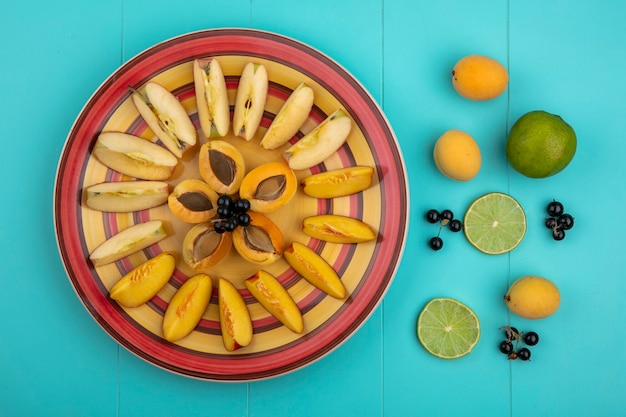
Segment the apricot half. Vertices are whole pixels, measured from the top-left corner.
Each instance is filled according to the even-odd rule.
[[[231,195],[237,192],[240,187],[242,181],[245,173],[245,162],[243,156],[235,146],[223,140],[213,140],[202,145],[199,154],[199,170],[202,177],[207,184],[218,193]]]
[[[249,200],[251,209],[256,212],[264,213],[273,211],[287,204],[296,193],[298,184],[295,174],[289,166],[283,163],[277,162],[270,162],[257,167],[249,172],[243,179],[239,192],[241,198]]]
[[[218,195],[209,185],[202,181],[195,179],[187,179],[178,183],[168,198],[168,205],[173,214],[183,221],[190,223],[199,223],[207,221],[214,217],[217,211],[217,205]]]
[[[250,210],[249,213],[251,220],[250,225],[237,227],[232,233],[233,245],[242,258],[250,262],[261,265],[266,265],[274,262],[282,256],[284,242],[282,233],[276,224],[264,215]]]
[[[171,342],[182,339],[188,335],[196,328],[210,301],[212,290],[212,280],[207,274],[197,274],[188,279],[177,291],[172,298],[165,313],[162,327],[164,338]]]
[[[232,245],[232,238],[230,233],[219,233],[215,232],[212,222],[205,222],[196,225],[189,230],[185,236],[183,243],[182,252],[183,259],[185,263],[195,270],[204,270],[213,266],[223,259],[228,253]]]

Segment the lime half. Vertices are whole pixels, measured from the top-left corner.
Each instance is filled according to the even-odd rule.
[[[524,211],[519,203],[513,198],[508,195],[500,193],[489,193],[479,198],[472,203],[465,214],[464,223],[464,232],[469,242],[476,248],[484,253],[493,255],[509,252],[520,244],[526,232],[526,219]]]
[[[470,353],[479,340],[480,334],[480,323],[475,313],[465,305],[451,298],[435,298],[428,302],[418,317],[417,330],[418,339],[425,349],[433,355],[445,359],[455,359]]]

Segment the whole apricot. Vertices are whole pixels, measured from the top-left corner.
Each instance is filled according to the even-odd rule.
[[[450,178],[457,181],[469,181],[477,175],[480,169],[482,161],[480,150],[478,145],[474,139],[468,134],[460,130],[452,129],[444,133],[437,141],[434,148],[433,156],[435,164],[441,173]]]
[[[524,276],[515,281],[510,287],[504,299],[510,311],[519,316],[528,319],[538,319],[547,317],[555,313],[559,307],[560,303],[560,293],[556,285],[549,280],[538,276]]]
[[[462,96],[468,99],[479,101],[489,100],[497,97],[503,93],[506,89],[508,84],[508,73],[505,67],[496,60],[487,56],[477,55],[470,55],[460,59],[453,68],[452,75],[452,83],[457,92]]]

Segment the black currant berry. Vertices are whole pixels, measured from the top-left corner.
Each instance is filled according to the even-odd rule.
[[[510,342],[511,341],[516,339],[518,335],[519,334],[517,329],[514,327],[504,326],[505,332],[506,340]]]
[[[250,203],[248,200],[244,199],[239,199],[234,202],[233,206],[233,210],[237,213],[243,213],[249,210],[250,208]]]
[[[217,210],[217,214],[220,218],[225,219],[227,219],[231,217],[232,213],[230,206],[223,205],[219,205]]]
[[[218,206],[224,206],[228,207],[232,204],[232,200],[230,196],[224,195],[223,195],[218,198],[217,203]]]
[[[249,225],[251,221],[251,218],[249,214],[245,213],[240,213],[237,217],[238,224],[245,227]]]
[[[214,223],[214,229],[216,233],[221,234],[225,232],[226,230],[224,226],[224,222],[222,221],[218,221]]]
[[[508,354],[508,359],[510,360],[514,360],[518,358],[518,356],[517,352],[513,351]]]
[[[437,210],[431,209],[432,210],[428,210],[426,214],[426,220],[430,223],[437,223],[440,219],[440,214]]]
[[[559,216],[557,222],[560,228],[564,229],[562,230],[567,230],[571,229],[574,225],[574,218],[569,214],[561,214],[563,215]]]
[[[433,237],[432,239],[431,237],[429,244],[432,250],[433,249],[435,251],[442,249],[443,245],[443,240],[439,237]]]
[[[520,348],[518,352],[517,351],[517,356],[520,360],[525,361],[526,361],[530,360],[531,354],[530,350],[526,348]]]
[[[509,355],[513,350],[513,345],[509,340],[501,342],[501,343],[499,348],[501,353]]]
[[[225,231],[230,232],[234,231],[236,229],[237,225],[236,221],[232,218],[229,218],[223,222],[224,224]]]
[[[460,220],[458,220],[454,219],[456,220],[451,220],[449,223],[449,227],[452,232],[460,232],[462,229],[462,224]]]
[[[549,216],[553,217],[557,217],[563,214],[564,209],[562,203],[553,200],[552,202],[548,204],[547,209]]]
[[[536,345],[539,341],[539,337],[537,333],[532,331],[530,332],[525,333],[524,338],[525,345],[532,346]]]
[[[441,212],[441,217],[443,220],[447,220],[449,221],[453,220],[454,216],[452,211],[446,209]]]
[[[554,229],[557,225],[557,221],[556,218],[550,217],[546,219],[545,224],[546,228],[550,229]]]
[[[554,228],[553,231],[552,235],[554,240],[559,241],[564,239],[565,237],[565,232],[563,229],[559,228]]]

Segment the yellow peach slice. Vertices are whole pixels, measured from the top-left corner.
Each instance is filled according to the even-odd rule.
[[[295,174],[290,167],[283,163],[279,162],[270,162],[259,166],[248,173],[241,183],[240,192],[240,198],[249,200],[250,204],[251,210],[258,212],[264,213],[273,211],[287,204],[296,193],[298,184]]]
[[[293,269],[310,283],[334,298],[343,299],[346,294],[345,288],[337,273],[327,261],[314,251],[305,245],[298,242],[293,242],[292,245],[285,250],[284,255],[285,259]]]
[[[227,351],[231,352],[248,345],[252,342],[253,330],[252,323],[249,311],[241,295],[231,282],[221,277],[218,282],[218,309],[223,342]]]
[[[116,283],[111,289],[109,295],[120,304],[126,307],[136,307],[146,303],[156,295],[168,282],[174,271],[176,263],[175,257],[171,254],[166,252],[162,252],[156,256],[142,263],[129,272]]]
[[[164,315],[162,328],[164,338],[171,342],[179,340],[190,334],[197,326],[209,304],[212,291],[212,280],[207,274],[197,274],[188,279],[177,291],[172,298]]]
[[[275,277],[266,271],[261,270],[244,281],[246,287],[255,298],[275,317],[288,328],[294,332],[298,333],[302,333],[303,329],[303,320],[302,315],[297,305],[289,293],[280,283]]]
[[[354,194],[364,190],[370,187],[372,183],[372,178],[374,171],[373,167],[365,166],[354,166],[323,172],[305,177],[301,183],[304,193],[312,197],[319,198],[334,198]]]
[[[369,225],[357,219],[345,216],[337,215],[319,215],[305,218],[303,221],[303,232],[309,236],[328,242],[339,243],[357,243],[369,241],[376,239],[376,234]]]

